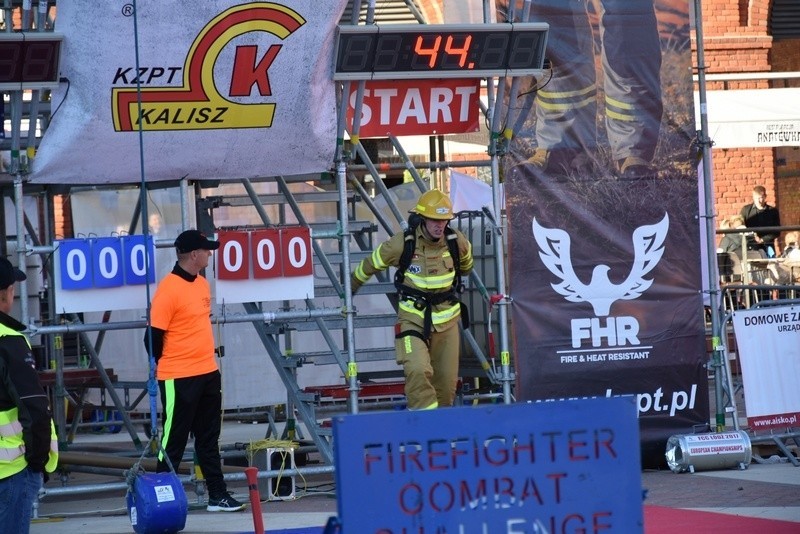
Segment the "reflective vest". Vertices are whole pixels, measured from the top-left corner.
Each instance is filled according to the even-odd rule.
[[[22,425],[19,420],[18,407],[0,411],[0,479],[7,478],[22,471],[28,465],[25,456],[25,448]],[[51,418],[50,425],[51,431],[50,450],[45,470],[51,472],[55,471],[58,461],[58,443],[54,424]],[[24,335],[0,323],[0,336],[20,335],[24,338],[30,348],[30,343]]]

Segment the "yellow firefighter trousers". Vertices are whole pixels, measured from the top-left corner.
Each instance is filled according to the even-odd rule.
[[[428,409],[453,405],[458,376],[460,343],[460,336],[457,320],[452,321],[452,326],[443,331],[431,333],[430,347],[419,337],[408,335],[395,340],[396,358],[398,363],[404,367],[405,383],[405,392],[408,409]],[[411,325],[403,323],[404,330]]]

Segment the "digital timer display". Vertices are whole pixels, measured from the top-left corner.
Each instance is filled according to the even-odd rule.
[[[13,33],[0,33],[0,90],[5,91],[18,90],[54,88],[58,85],[59,75],[59,69],[63,36],[52,32],[15,32]]]
[[[334,80],[379,80],[407,78],[457,78],[530,75],[540,73],[543,67],[548,27],[547,23],[520,23],[510,24],[339,26],[335,59]]]

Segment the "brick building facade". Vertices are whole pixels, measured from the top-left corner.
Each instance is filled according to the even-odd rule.
[[[789,72],[800,70],[800,39],[773,39],[769,25],[773,0],[704,0],[702,6],[706,74]],[[783,225],[800,225],[800,150],[796,147],[769,148],[712,149],[716,206],[718,218],[728,217],[738,212],[742,205],[750,201],[752,186],[762,183],[767,189],[770,203],[778,205]],[[800,80],[765,80],[719,81],[707,82],[706,87],[710,90],[756,89],[774,87],[798,87]],[[692,44],[696,51],[696,41]]]

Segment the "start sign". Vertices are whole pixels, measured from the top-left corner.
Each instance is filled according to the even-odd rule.
[[[359,137],[363,138],[414,135],[433,135],[474,132],[479,130],[479,113],[480,79],[436,80],[396,80],[389,82],[372,81],[366,82],[361,110]],[[356,105],[357,90],[353,89],[350,95],[348,111],[348,125],[352,128]]]
[[[340,416],[334,419],[334,429],[338,515],[345,532],[378,534],[443,533],[466,534],[499,534],[587,532],[644,532],[637,411],[634,396],[508,405],[487,405],[436,410],[372,413]]]
[[[216,298],[217,302],[235,303],[313,298],[313,260],[310,231],[308,227],[295,226],[249,231],[221,231],[218,236],[220,247],[216,254],[217,281],[216,288]]]

